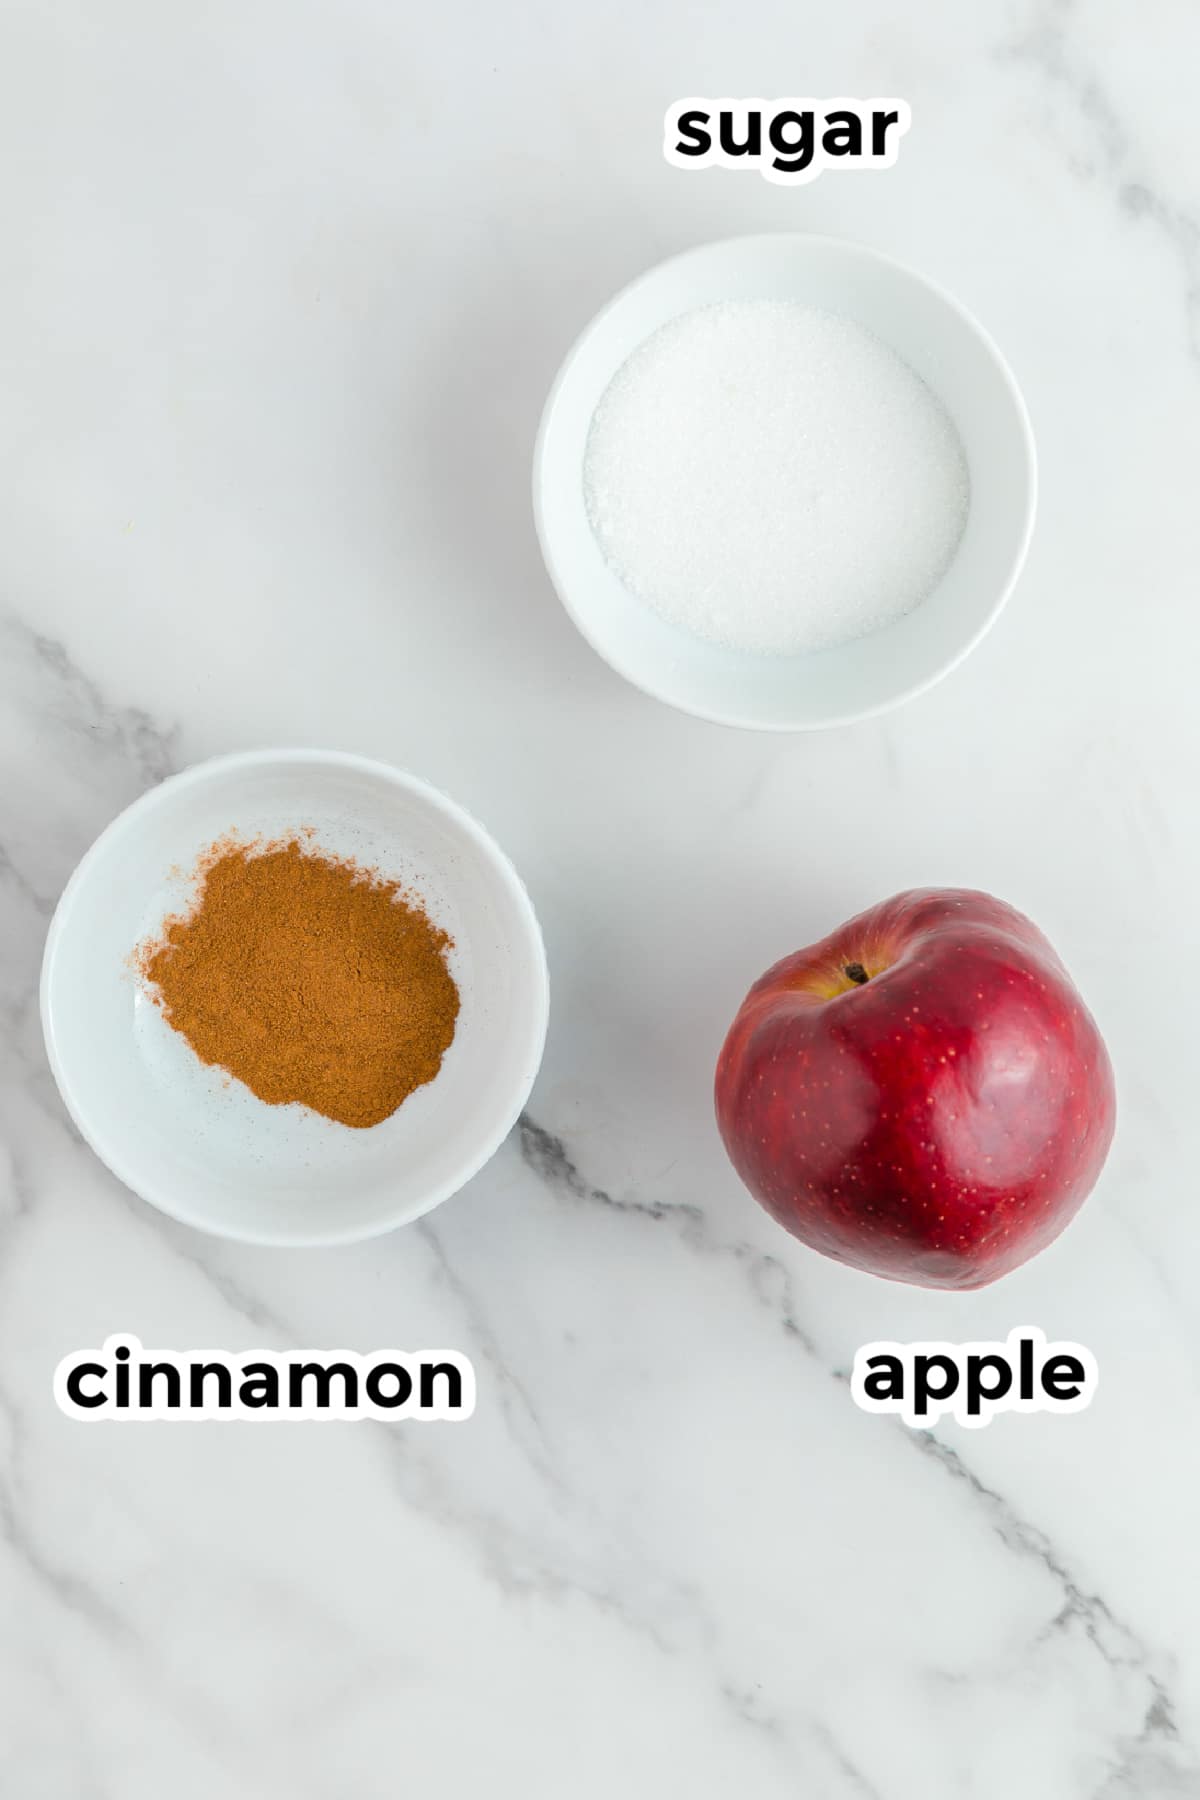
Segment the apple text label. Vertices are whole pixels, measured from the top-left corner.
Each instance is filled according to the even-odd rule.
[[[221,1350],[144,1350],[136,1335],[110,1334],[101,1350],[80,1350],[61,1359],[54,1376],[54,1398],[67,1417],[90,1422],[148,1420],[373,1419],[377,1421],[468,1419],[474,1410],[477,1384],[469,1358],[453,1350],[400,1351],[388,1349],[362,1354],[346,1350],[251,1351],[238,1353]]]
[[[856,1354],[850,1389],[856,1405],[868,1412],[897,1414],[912,1428],[930,1428],[947,1412],[967,1428],[985,1426],[1000,1411],[1074,1413],[1088,1407],[1098,1384],[1098,1364],[1091,1351],[1073,1342],[1049,1343],[1041,1329],[1029,1327],[1014,1329],[1005,1342],[926,1342],[907,1344],[881,1341],[863,1346]]]
[[[911,108],[903,99],[719,98],[693,96],[675,102],[665,114],[664,157],[677,168],[716,166],[738,169],[755,168],[768,182],[800,186],[830,168],[882,169],[895,164],[900,140],[911,125]]]

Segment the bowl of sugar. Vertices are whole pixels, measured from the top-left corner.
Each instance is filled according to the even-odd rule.
[[[776,730],[828,727],[875,715],[923,691],[955,667],[982,638],[1008,599],[1027,553],[1036,504],[1036,459],[1028,414],[1015,380],[992,340],[956,300],[915,272],[864,246],[819,236],[777,234],[733,239],[693,249],[662,263],[626,287],[591,321],[566,358],[545,405],[534,458],[534,515],[546,566],[563,604],[586,639],[617,672],[649,694],[694,715],[731,726]]]

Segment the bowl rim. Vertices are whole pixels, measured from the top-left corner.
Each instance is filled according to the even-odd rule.
[[[62,890],[47,930],[39,982],[39,1009],[47,1060],[61,1098],[80,1136],[109,1171],[140,1199],[177,1222],[224,1240],[269,1247],[315,1248],[366,1241],[417,1220],[454,1195],[490,1161],[517,1124],[543,1060],[549,1017],[549,972],[543,933],[527,887],[507,853],[470,811],[422,777],[382,761],[353,753],[312,748],[270,748],[222,754],[191,764],[138,795],[107,824],[80,858]],[[457,1167],[454,1174],[424,1195],[418,1205],[409,1205],[370,1223],[298,1232],[227,1228],[130,1174],[125,1156],[81,1105],[62,1064],[55,1029],[52,993],[57,952],[72,924],[86,881],[94,866],[120,836],[146,814],[165,804],[187,787],[200,785],[215,775],[279,763],[333,766],[354,770],[415,794],[458,824],[495,871],[517,906],[529,947],[533,1021],[522,1063],[530,1071],[500,1122]]]
[[[773,732],[817,731],[848,725],[882,715],[927,692],[960,666],[991,629],[1010,598],[1026,562],[1036,518],[1039,488],[1036,443],[1027,404],[1006,357],[976,315],[948,289],[901,259],[851,237],[795,231],[736,234],[696,244],[659,261],[627,282],[592,315],[570,344],[556,372],[541,413],[533,450],[532,496],[535,530],[545,567],[562,606],[586,642],[611,669],[644,694],[684,714],[729,728]],[[824,718],[807,720],[748,718],[731,709],[705,708],[670,695],[639,669],[601,645],[576,606],[553,551],[545,501],[548,444],[558,403],[584,345],[604,321],[640,291],[677,266],[736,248],[746,250],[771,243],[855,255],[917,283],[956,316],[977,339],[995,367],[1011,403],[1023,450],[1027,480],[1024,516],[1018,542],[989,609],[970,635],[932,671],[888,698]]]

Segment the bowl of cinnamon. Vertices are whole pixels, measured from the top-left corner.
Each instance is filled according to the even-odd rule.
[[[64,889],[47,938],[40,989],[49,1063],[75,1125],[108,1167],[140,1196],[181,1222],[233,1239],[264,1244],[319,1245],[367,1238],[419,1217],[460,1188],[494,1153],[518,1119],[541,1061],[549,1006],[545,952],[533,905],[511,862],[470,814],[419,778],[355,755],[280,749],[224,757],[195,766],[144,795],[106,828]]]

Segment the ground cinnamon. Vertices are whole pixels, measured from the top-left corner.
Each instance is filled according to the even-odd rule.
[[[187,915],[168,920],[159,939],[140,948],[136,961],[168,1020],[205,1063],[219,1065],[269,1104],[298,1102],[346,1126],[369,1127],[390,1116],[412,1091],[434,1079],[454,1035],[460,996],[445,960],[452,941],[397,883],[294,839],[265,846],[230,842],[213,846],[201,865],[196,905]]]

